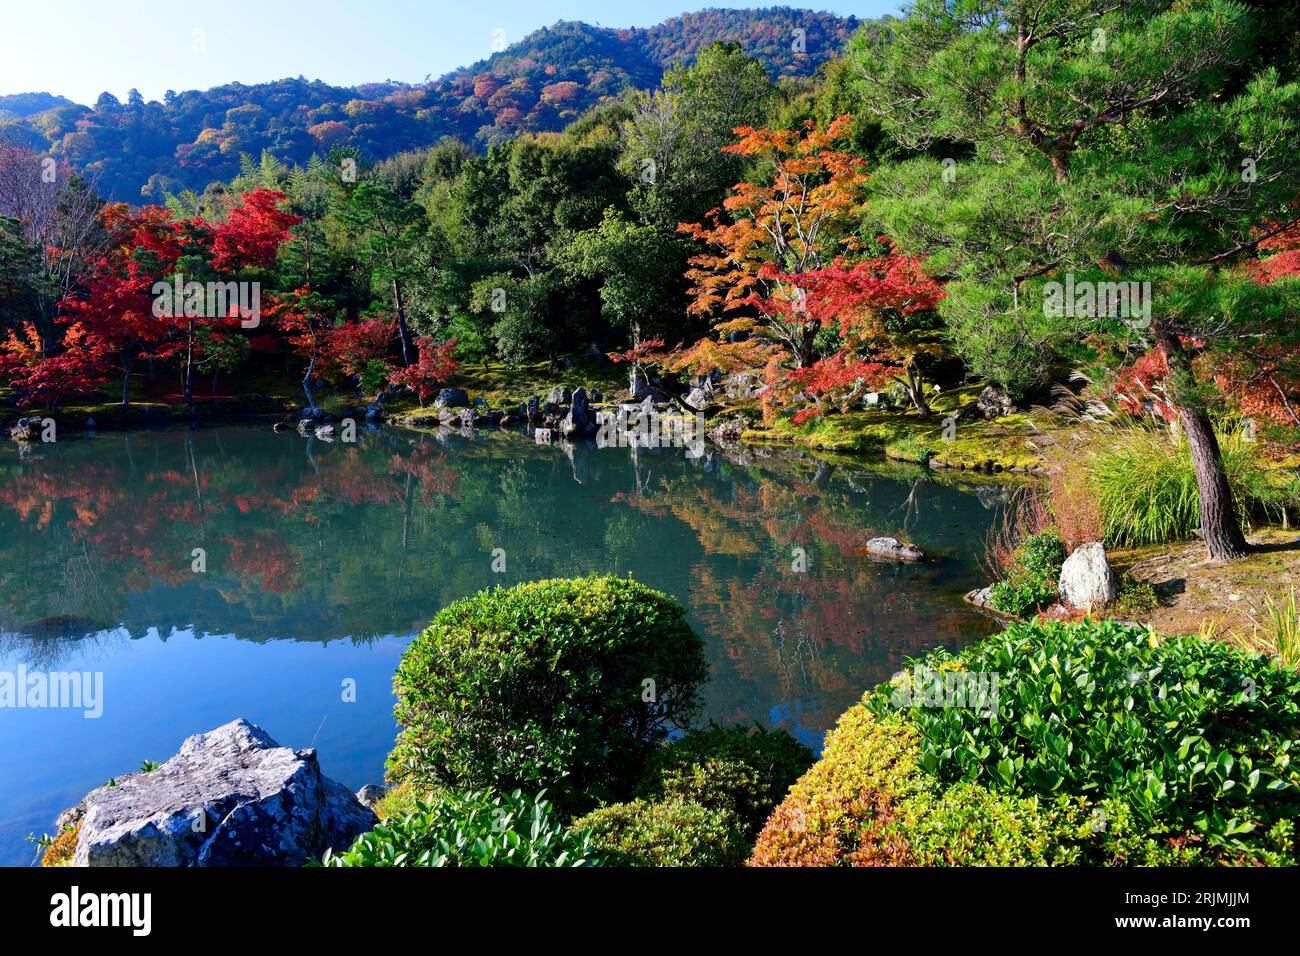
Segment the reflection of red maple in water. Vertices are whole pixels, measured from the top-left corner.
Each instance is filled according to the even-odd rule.
[[[288,542],[271,533],[251,539],[229,536],[222,539],[230,548],[228,559],[230,569],[240,576],[252,580],[260,579],[261,589],[274,594],[283,594],[303,587],[298,576],[299,561]]]
[[[183,467],[162,467],[140,476],[128,476],[119,463],[77,463],[74,467],[54,459],[27,461],[0,485],[0,504],[12,510],[20,524],[40,531],[64,525],[79,545],[89,548],[96,561],[113,565],[118,591],[143,591],[160,583],[176,586],[193,583],[192,549],[204,545],[206,534],[251,521],[274,530],[220,535],[217,539],[230,547],[228,570],[277,594],[300,588],[300,561],[292,536],[278,530],[287,523],[319,524],[333,505],[399,507],[413,494],[425,503],[440,497],[457,497],[460,474],[440,448],[434,446],[385,457],[368,455],[358,448],[340,448],[316,461],[316,469],[304,470],[298,462],[260,463],[256,470],[232,457]]]

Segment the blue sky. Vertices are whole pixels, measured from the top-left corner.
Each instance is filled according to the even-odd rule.
[[[0,94],[45,90],[89,104],[105,89],[122,99],[133,86],[148,99],[160,99],[166,90],[201,89],[233,81],[252,83],[299,75],[340,85],[387,79],[417,82],[491,55],[495,30],[502,30],[507,44],[558,20],[581,20],[609,27],[649,26],[686,11],[710,7],[759,7],[777,2],[728,3],[723,0],[636,0],[635,4],[576,0],[289,0],[170,0],[28,0],[6,3],[0,15]],[[844,16],[873,17],[898,10],[900,0],[832,0],[806,6]]]

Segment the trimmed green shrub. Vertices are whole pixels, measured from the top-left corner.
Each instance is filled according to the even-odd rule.
[[[750,849],[736,814],[730,809],[703,805],[685,799],[671,798],[657,801],[641,799],[600,808],[575,821],[574,826],[589,831],[592,847],[607,856],[611,865],[653,867],[716,867],[737,866],[743,863]]]
[[[759,835],[750,865],[1116,865],[1295,864],[1295,820],[1300,814],[1300,781],[1291,759],[1300,746],[1300,675],[1259,655],[1191,637],[1157,643],[1143,630],[1106,622],[1037,622],[1013,627],[954,656],[939,651],[920,662],[926,673],[998,677],[996,714],[985,706],[902,706],[895,688],[885,684],[848,711],[827,738],[822,759],[797,782]]]
[[[1160,605],[1155,589],[1149,582],[1130,580],[1121,586],[1112,608],[1113,614],[1123,617],[1136,616],[1150,612]]]
[[[847,711],[827,737],[821,760],[794,785],[788,798],[774,812],[757,839],[750,866],[805,866],[1044,865],[1078,862],[1078,851],[1061,839],[1073,819],[1059,819],[1036,800],[1007,797],[971,785],[950,789],[920,768],[919,736],[902,716],[878,716],[860,704]]]
[[[1055,531],[1047,530],[1028,537],[1015,549],[1007,577],[993,586],[990,595],[990,600],[994,608],[1005,613],[1021,616],[1031,613],[1043,605],[1053,603],[1056,599],[1061,568],[1067,556],[1065,545]]]
[[[627,866],[734,866],[744,862],[754,838],[774,806],[784,797],[790,786],[813,762],[813,753],[784,730],[768,731],[757,725],[695,729],[657,749],[634,801],[603,807],[574,824],[591,830],[593,844]]]
[[[734,811],[747,837],[752,838],[762,826],[773,807],[783,799],[790,787],[815,759],[812,751],[783,730],[767,730],[756,724],[751,727],[711,727],[692,731],[660,748],[654,756],[639,795],[652,798],[663,796],[688,800],[707,806]]]
[[[672,598],[625,578],[592,577],[541,581],[481,593],[446,607],[404,653],[394,679],[400,735],[388,762],[388,778],[438,786],[547,789],[565,810],[584,809],[602,800],[629,798],[644,774],[647,760],[673,727],[685,726],[697,708],[697,691],[708,675],[702,640],[686,622],[684,608]]]
[[[561,867],[601,865],[604,857],[592,848],[589,835],[580,829],[568,829],[555,818],[551,805],[540,796],[531,799],[518,791],[508,795],[477,791],[465,793],[447,792],[435,796],[428,802],[417,802],[411,813],[385,821],[370,832],[359,836],[348,850],[338,855],[327,850],[321,864],[331,867],[469,867],[546,866]]]

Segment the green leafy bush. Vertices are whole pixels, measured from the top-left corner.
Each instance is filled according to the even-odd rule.
[[[540,797],[530,798],[518,791],[505,795],[483,790],[465,793],[448,792],[437,795],[428,802],[416,802],[413,812],[383,822],[372,831],[358,837],[350,848],[340,855],[327,851],[321,863],[330,867],[469,867],[546,866],[561,867],[601,865],[604,857],[593,849],[588,834],[580,829],[569,829],[557,820],[549,803]]]
[[[993,607],[1005,613],[1021,616],[1031,613],[1043,605],[1056,600],[1061,567],[1067,556],[1065,545],[1055,531],[1048,530],[1028,537],[1014,551],[1007,577],[993,586],[989,597]]]
[[[548,789],[566,810],[587,808],[601,800],[629,798],[644,774],[647,761],[672,727],[686,725],[697,707],[696,693],[708,674],[702,640],[687,624],[683,607],[674,599],[630,580],[607,577],[540,581],[481,593],[446,607],[404,653],[394,679],[400,735],[388,762],[388,777],[428,786]]]
[[[1078,815],[1058,815],[1036,798],[1019,798],[993,793],[979,786],[947,787],[920,768],[919,734],[899,715],[878,716],[861,704],[850,709],[827,736],[822,758],[798,781],[761,831],[749,862],[753,866],[819,866],[1044,865],[1078,863],[1081,853],[1065,839]]]
[[[815,760],[812,751],[783,730],[767,730],[756,724],[751,727],[711,727],[692,731],[660,748],[652,759],[650,769],[640,791],[640,796],[653,797],[665,795],[735,812],[747,837],[752,838],[765,821],[772,808],[783,799],[789,788]]]
[[[1192,636],[1158,642],[1144,629],[1091,621],[1073,625],[1054,622],[1017,625],[970,648],[957,658],[938,651],[927,659],[932,668],[956,661],[963,672],[998,676],[997,715],[991,719],[967,707],[911,708],[908,716],[920,735],[920,767],[945,782],[974,782],[995,791],[1020,796],[1078,795],[1123,801],[1143,828],[1192,834],[1212,846],[1247,852],[1258,850],[1273,827],[1300,817],[1300,781],[1291,762],[1300,749],[1300,674],[1274,665],[1268,657]],[[870,706],[880,714],[894,709],[889,694],[882,690],[873,695]]]
[[[985,707],[899,707],[893,687],[883,685],[846,713],[828,736],[822,758],[794,786],[759,835],[750,865],[1117,865],[1296,864],[1295,820],[1300,813],[1300,782],[1292,756],[1300,745],[1300,676],[1258,655],[1190,637],[1155,643],[1145,631],[1108,622],[1038,622],[1013,627],[954,656],[938,652],[921,663],[941,674],[998,674],[998,707],[991,720]]]
[[[711,867],[737,866],[743,863],[749,851],[749,844],[742,831],[742,826],[734,811],[725,807],[707,806],[685,799],[670,798],[658,800],[639,799],[600,808],[575,821],[574,826],[589,832],[592,845],[615,865],[654,867],[672,866]]]

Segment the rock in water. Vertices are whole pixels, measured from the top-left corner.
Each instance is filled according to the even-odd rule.
[[[570,394],[568,389],[562,386],[558,386],[551,389],[548,395],[547,402],[556,405],[562,405],[570,402]]]
[[[42,419],[38,416],[30,416],[18,419],[10,430],[10,437],[16,442],[33,442],[39,438],[42,426]]]
[[[373,828],[378,820],[346,787],[322,775],[314,750],[295,751],[278,745],[265,731],[241,718],[207,733],[189,737],[175,756],[154,770],[118,777],[113,785],[94,789],[82,802],[81,827],[72,864],[82,866],[299,866],[328,849],[345,850],[357,836]]]
[[[1118,593],[1118,583],[1108,561],[1103,545],[1098,541],[1079,546],[1065,561],[1061,569],[1059,581],[1059,589],[1062,600],[1071,607],[1090,611],[1099,609],[1115,599]]]
[[[864,549],[869,556],[886,559],[913,562],[925,560],[925,555],[923,551],[914,545],[901,543],[898,539],[891,537],[874,537],[867,542]]]
[[[373,809],[375,805],[384,799],[388,792],[388,788],[382,785],[368,784],[360,789],[355,795],[357,800],[366,807]]]
[[[573,392],[572,399],[572,404],[567,414],[560,423],[560,430],[565,437],[589,437],[595,434],[597,430],[596,417],[590,406],[585,388],[580,387]]]

